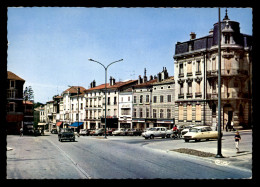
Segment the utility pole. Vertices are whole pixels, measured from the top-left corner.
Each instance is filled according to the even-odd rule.
[[[218,8],[218,30],[219,28],[218,35],[218,142],[217,153],[216,158],[223,158],[221,151],[221,137],[222,139],[221,130],[221,30],[220,13],[220,8]]]

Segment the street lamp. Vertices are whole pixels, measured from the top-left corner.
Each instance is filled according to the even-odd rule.
[[[221,132],[221,30],[220,13],[220,8],[218,8],[218,30],[219,28],[218,35],[218,142],[217,153],[216,158],[223,158],[221,151],[221,137],[222,139]]]
[[[101,63],[97,61],[92,59],[87,59],[90,61],[95,62],[99,64],[103,67],[104,67],[105,71],[105,138],[107,138],[106,135],[106,118],[107,104],[106,99],[107,101],[107,95],[106,97],[107,93],[107,85],[106,87],[107,81],[107,70],[109,66],[117,62],[123,61],[123,59],[118,60],[113,62],[106,66]]]

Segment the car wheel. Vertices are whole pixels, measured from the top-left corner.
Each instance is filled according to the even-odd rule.
[[[189,139],[185,139],[185,142],[189,142]]]
[[[150,139],[154,139],[154,135],[150,135]]]
[[[168,134],[165,136],[168,138],[170,138],[170,135]]]

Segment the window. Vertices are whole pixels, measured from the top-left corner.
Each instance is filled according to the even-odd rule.
[[[9,112],[15,112],[15,103],[9,103]]]
[[[201,72],[201,64],[199,60],[197,61],[196,62],[196,72]]]
[[[136,103],[136,96],[134,96],[134,100],[133,103]]]
[[[167,95],[167,102],[171,102],[171,95]]]
[[[180,94],[183,94],[183,83],[180,83]]]
[[[167,109],[167,118],[170,119],[171,117],[171,109]]]
[[[192,82],[188,82],[188,88],[187,93],[190,94],[192,93]]]
[[[157,103],[157,96],[154,96],[153,102],[156,103]]]
[[[179,64],[179,74],[180,76],[183,75],[184,71],[183,70],[183,63]]]
[[[136,117],[136,108],[134,108],[133,111],[133,117]]]
[[[200,85],[201,82],[199,81],[197,82],[196,83],[196,93],[200,93],[201,92]]]
[[[163,102],[164,97],[162,96],[160,96],[160,103],[164,103]]]
[[[212,70],[215,71],[216,69],[216,57],[212,58]]]
[[[192,62],[191,61],[187,63],[187,75],[192,75]]]
[[[143,95],[140,95],[140,103],[143,103]]]
[[[156,109],[153,109],[153,118],[157,118],[157,113]]]
[[[74,104],[71,105],[71,110],[73,110],[74,106]]]
[[[149,103],[149,95],[146,95],[146,103]]]
[[[114,105],[118,104],[117,103],[117,97],[114,97]]]
[[[192,106],[193,105],[189,104],[187,106],[187,121],[192,121]]]
[[[183,106],[181,104],[179,107],[179,121],[182,120],[183,120]]]
[[[201,121],[201,105],[199,104],[197,105],[196,106],[196,121]]]
[[[15,88],[15,81],[14,80],[10,80],[10,88]]]
[[[164,111],[163,109],[160,109],[160,118],[163,118],[165,116],[163,115]]]
[[[130,96],[128,96],[128,101],[130,101]]]
[[[149,118],[150,117],[149,112],[149,108],[146,108],[146,118]]]
[[[82,111],[83,107],[83,103],[81,103],[80,108]]]
[[[139,117],[142,118],[143,116],[143,111],[141,107],[139,110]]]
[[[110,105],[110,97],[108,97],[107,105]]]

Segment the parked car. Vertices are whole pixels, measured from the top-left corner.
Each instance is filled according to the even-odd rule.
[[[80,129],[79,135],[86,136],[84,135],[89,135],[90,130],[86,129]]]
[[[53,134],[58,134],[58,133],[57,129],[52,129],[51,132]]]
[[[92,136],[93,136],[96,130],[95,129],[91,129],[89,132],[89,135]]]
[[[105,130],[104,128],[102,128],[95,130],[95,131],[93,135],[98,136],[100,136],[104,134]]]
[[[119,128],[121,129],[118,129],[112,132],[113,137],[114,136],[119,135],[124,135],[125,133],[125,129]]]
[[[155,137],[160,137],[164,138],[166,137],[166,133],[167,129],[166,127],[153,127],[155,128],[151,128],[147,131],[142,133],[142,136],[146,139],[151,138],[149,139],[153,139]]]
[[[189,140],[201,141],[199,140],[203,139],[207,139],[205,140],[214,139],[218,139],[218,131],[214,131],[210,128],[212,127],[206,126],[195,126],[197,127],[192,127],[189,132],[187,132],[184,136],[184,138],[185,142],[189,142]]]
[[[187,125],[189,126],[184,126],[184,128],[185,129],[181,130],[180,136],[183,138],[184,135],[189,132],[189,130],[193,127],[195,127],[195,125]]]
[[[73,130],[74,129],[66,128],[61,128],[58,134],[58,140],[62,142],[64,140],[76,141],[75,140],[75,136]]]
[[[141,136],[141,135],[143,131],[140,129],[133,129],[132,131],[132,135],[135,136]]]

